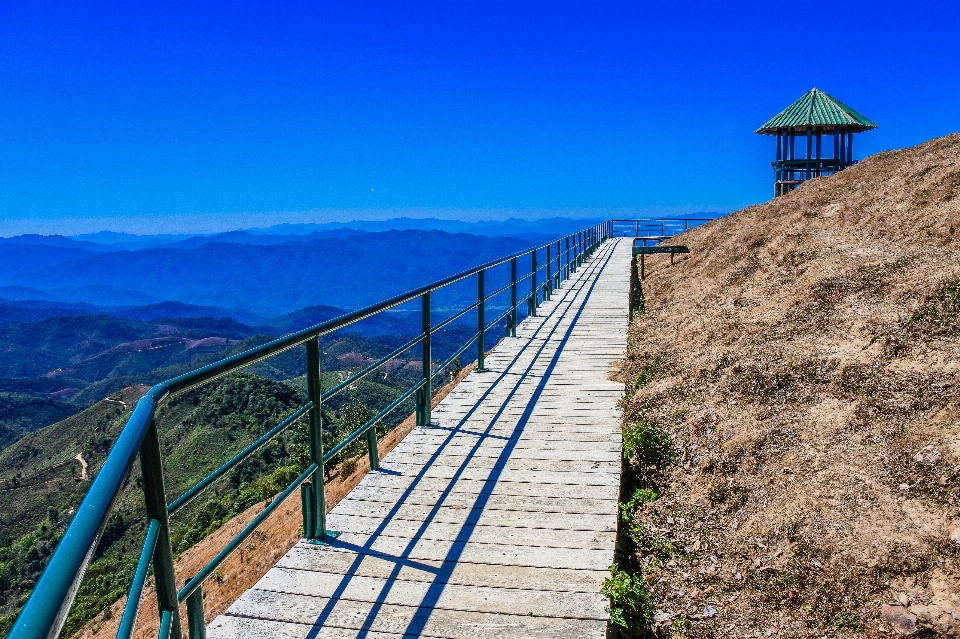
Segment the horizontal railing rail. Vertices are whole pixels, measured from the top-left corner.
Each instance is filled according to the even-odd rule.
[[[485,334],[503,321],[506,334],[515,338],[520,306],[526,304],[527,316],[535,316],[541,300],[550,300],[552,293],[607,239],[613,236],[614,222],[604,223],[478,266],[367,307],[290,334],[154,386],[137,402],[11,631],[10,639],[58,637],[108,520],[135,461],[139,458],[144,497],[146,533],[116,637],[126,639],[133,632],[148,574],[152,567],[160,622],[159,639],[182,636],[180,604],[186,603],[188,636],[192,639],[205,637],[202,584],[287,498],[300,488],[304,538],[313,543],[325,544],[339,533],[327,530],[323,465],[365,434],[371,470],[380,468],[375,426],[413,397],[417,426],[430,426],[433,380],[475,343],[477,348],[477,370],[484,371]],[[158,407],[173,397],[299,346],[306,346],[306,381],[308,401],[170,503],[166,495],[161,449],[155,417]],[[306,468],[206,565],[177,590],[169,520],[226,473],[306,417],[310,459]],[[421,333],[326,391],[321,390],[319,338],[419,298],[421,305]],[[357,429],[325,452],[322,437],[322,404],[390,361],[420,344],[421,348],[421,378]],[[431,316],[431,293],[476,275],[477,301],[434,325]],[[431,336],[476,309],[478,330],[438,367],[432,360]],[[509,264],[509,283],[489,293],[485,289],[487,271]],[[509,292],[510,299],[505,311],[489,322],[485,314],[488,301]],[[525,274],[518,274],[519,259],[529,256],[530,265]],[[529,280],[529,289],[522,293],[518,288]]]
[[[651,236],[659,229],[659,235],[672,235],[689,230],[714,219],[715,218],[694,218],[648,218],[626,219],[615,219],[610,221],[611,229],[611,237],[642,237],[641,232]],[[683,229],[679,229],[682,223]]]

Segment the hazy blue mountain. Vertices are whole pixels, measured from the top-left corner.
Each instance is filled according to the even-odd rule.
[[[248,325],[254,326],[266,323],[266,318],[241,310],[185,304],[180,302],[162,302],[153,304],[136,306],[105,306],[82,303],[73,303],[42,299],[5,299],[0,296],[0,325],[40,320],[49,317],[69,315],[77,316],[92,315],[105,315],[123,319],[130,319],[142,321],[151,321],[162,318],[229,318]],[[16,322],[12,319],[17,317],[27,318]],[[4,322],[3,317],[12,318]]]
[[[357,332],[369,336],[395,334],[402,335],[407,334],[412,336],[421,332],[421,320],[418,314],[402,314],[388,311],[351,325],[346,330]],[[319,305],[304,308],[271,320],[267,323],[267,327],[279,333],[286,333],[295,332],[327,321],[343,315],[346,311],[339,308]]]
[[[37,322],[18,324],[0,328],[0,343],[3,347],[0,357],[0,377],[73,377],[88,383],[127,372],[138,373],[162,367],[173,362],[188,362],[197,353],[220,350],[231,340],[241,340],[255,334],[254,330],[229,320],[214,320],[214,325],[176,327],[166,323],[148,323],[103,316],[56,316]],[[198,341],[214,337],[219,339]]]
[[[101,244],[87,241],[83,241],[59,235],[24,234],[23,235],[6,238],[0,238],[0,244],[27,244],[66,248],[79,248],[97,252],[116,250]]]
[[[289,235],[304,234],[342,229],[354,229],[369,232],[381,232],[393,230],[440,230],[452,233],[465,233],[490,236],[525,235],[550,236],[554,237],[584,229],[598,223],[603,220],[588,218],[577,219],[569,218],[554,218],[534,220],[525,220],[512,218],[504,221],[481,221],[471,222],[430,218],[413,218],[402,217],[379,221],[359,220],[354,221],[311,224],[279,224],[264,228],[245,229],[252,234],[277,235]]]
[[[101,231],[94,233],[82,234],[73,236],[69,239],[94,243],[110,247],[111,250],[138,250],[163,246],[192,237],[192,234],[175,234],[141,235],[108,231]]]
[[[82,248],[53,246],[15,242],[8,241],[6,237],[0,244],[0,287],[13,285],[20,286],[32,286],[26,283],[29,274],[46,267],[55,267],[70,262],[95,257],[102,254]],[[54,282],[52,286],[39,288],[54,288],[58,285]],[[51,270],[56,273],[56,268]]]
[[[63,240],[72,240],[94,251],[137,250],[175,245],[185,248],[194,248],[212,241],[255,244],[281,243],[285,241],[303,241],[304,236],[314,239],[337,237],[356,232],[382,232],[394,230],[441,230],[453,233],[466,233],[489,236],[512,236],[528,238],[548,238],[571,233],[604,221],[609,218],[563,218],[488,220],[470,222],[457,220],[399,217],[386,220],[355,220],[344,222],[312,223],[287,223],[258,228],[254,227],[221,233],[140,235],[107,231],[69,236],[20,236],[8,239],[26,243],[73,246],[62,244]],[[714,212],[697,212],[672,216],[678,218],[716,218],[722,214]],[[280,236],[281,240],[268,239],[263,236]]]
[[[144,305],[157,303],[162,300],[162,296],[156,296],[131,288],[120,288],[102,284],[93,283],[91,284],[79,284],[74,287],[58,287],[49,289],[50,293],[68,302],[112,306],[121,306]],[[135,286],[136,282],[130,282],[131,286]]]
[[[38,300],[17,301],[0,299],[0,327],[43,320],[52,317],[67,315],[96,315],[95,308],[89,305],[76,305]]]
[[[251,326],[258,326],[265,323],[265,317],[239,309],[226,309],[218,307],[193,305],[174,301],[167,301],[154,304],[113,309],[101,307],[99,314],[105,314],[120,318],[150,322],[163,318],[225,318]]]
[[[120,301],[120,292],[127,291],[142,295],[145,303],[166,300],[198,305],[238,308],[269,317],[311,306],[324,305],[356,309],[476,265],[528,248],[530,241],[508,237],[490,237],[432,231],[409,230],[353,235],[338,239],[322,239],[265,246],[216,242],[193,249],[158,248],[135,251],[96,253],[84,250],[20,244],[0,245],[0,286],[18,285],[56,292],[61,299],[111,305],[134,305],[135,301]],[[2,267],[15,262],[16,268],[8,270]]]
[[[0,297],[4,302],[15,301],[28,301],[37,303],[42,302],[54,302],[67,303],[58,296],[48,291],[42,291],[36,288],[14,285],[8,286],[0,286]]]
[[[47,302],[65,308],[75,308],[82,311],[84,307],[100,306],[104,307],[131,306],[159,303],[156,298],[135,290],[117,289],[100,285],[87,285],[74,288],[57,288],[46,290],[15,285],[0,286],[0,300],[7,302],[14,301]],[[0,281],[4,277],[0,273]]]
[[[336,239],[363,234],[365,231],[346,228],[322,231],[315,231],[305,234],[258,234],[241,230],[233,231],[211,235],[196,236],[170,244],[169,248],[197,248],[204,245],[217,242],[262,245],[274,245],[289,242],[303,242],[318,239]]]

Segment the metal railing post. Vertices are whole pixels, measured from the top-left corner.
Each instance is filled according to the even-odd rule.
[[[312,510],[313,503],[312,484],[310,481],[305,481],[301,486],[301,501],[303,528],[303,537],[308,540],[315,539],[314,520]]]
[[[551,250],[551,245],[547,245],[546,249],[545,276],[545,294],[544,299],[546,301],[551,299],[552,287],[552,276],[551,269],[552,265]]]
[[[186,603],[188,634],[189,639],[206,639],[204,615],[203,594],[202,584],[187,598]]]
[[[155,548],[153,554],[154,577],[159,615],[168,612],[171,616],[171,639],[178,639],[182,638],[179,607],[172,549],[169,531],[169,522],[165,492],[162,462],[158,433],[155,420],[152,418],[139,452],[147,519],[156,519],[160,524]]]
[[[511,277],[512,281],[511,290],[511,303],[510,324],[510,331],[508,336],[516,337],[517,315],[517,263],[516,258],[511,258]]]
[[[536,250],[531,252],[531,296],[529,300],[529,315],[533,317],[537,316],[538,299],[537,282],[537,269]]]
[[[560,287],[562,279],[561,278],[562,259],[561,246],[561,242],[558,238],[557,245],[557,265],[555,275],[556,288]]]
[[[430,291],[422,294],[422,332],[423,336],[422,347],[422,372],[424,384],[418,392],[418,401],[419,405],[417,426],[430,426],[432,417],[431,412],[432,389],[431,378],[432,374],[431,357],[431,312]]]
[[[564,280],[569,279],[570,273],[570,237],[569,235],[564,238],[565,248],[565,255],[564,276]]]
[[[317,465],[317,469],[314,473],[313,481],[309,496],[311,500],[310,509],[312,536],[307,539],[313,542],[325,543],[330,532],[326,529],[326,516],[322,428],[322,395],[320,375],[320,359],[319,336],[306,341],[307,385],[308,398],[312,403],[308,416],[308,424],[310,455],[311,462]]]
[[[367,431],[366,436],[368,448],[368,454],[371,472],[379,470],[379,453],[377,445],[376,424],[373,424]]]
[[[478,273],[478,279],[477,283],[478,287],[478,354],[477,372],[484,372],[488,369],[485,368],[485,279],[485,271],[481,269]]]

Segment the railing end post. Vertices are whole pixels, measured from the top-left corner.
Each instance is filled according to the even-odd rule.
[[[374,424],[368,429],[367,434],[368,453],[371,471],[378,471],[380,467],[379,452],[377,445],[376,424]]]
[[[203,588],[201,583],[187,599],[186,602],[188,633],[188,639],[206,639],[206,629],[204,617],[203,592]]]

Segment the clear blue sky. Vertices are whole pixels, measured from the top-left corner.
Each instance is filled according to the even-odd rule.
[[[857,137],[857,155],[910,145],[960,129],[960,3],[948,1],[810,3],[807,19],[803,3],[649,2],[468,2],[154,3],[47,3],[0,2],[0,234],[33,230],[70,232],[103,228],[149,232],[342,217],[381,217],[398,214],[480,217],[616,210],[646,213],[733,209],[771,197],[773,142],[752,130],[815,85],[879,122],[881,129]]]

